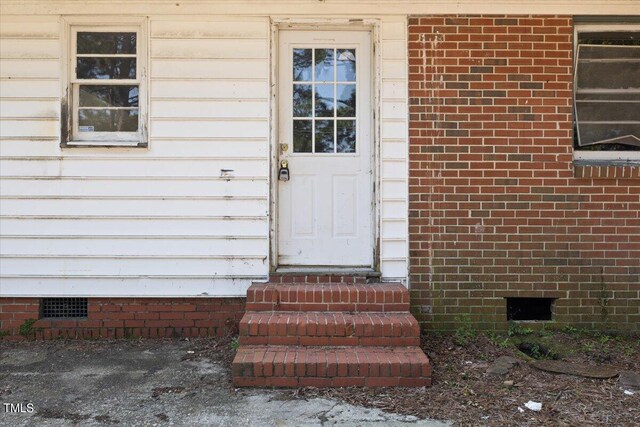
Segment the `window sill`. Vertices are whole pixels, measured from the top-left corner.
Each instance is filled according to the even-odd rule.
[[[577,178],[604,179],[640,180],[640,161],[629,161],[625,162],[609,160],[578,160],[574,159],[573,163],[574,177]]]
[[[61,148],[148,148],[148,142],[133,141],[70,141],[61,144]]]

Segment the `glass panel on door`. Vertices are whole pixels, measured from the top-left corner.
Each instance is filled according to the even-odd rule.
[[[293,106],[292,110],[293,116],[292,137],[294,153],[355,153],[357,148],[356,106],[357,102],[356,61],[356,49],[320,48],[295,48],[292,53],[293,57]]]

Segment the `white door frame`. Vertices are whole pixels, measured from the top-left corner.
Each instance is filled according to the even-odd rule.
[[[270,178],[269,229],[270,239],[269,264],[271,273],[278,269],[278,170],[277,166],[279,151],[279,99],[278,95],[279,87],[278,79],[279,65],[279,34],[280,30],[319,31],[370,31],[372,40],[371,53],[371,114],[372,130],[371,153],[373,187],[372,192],[372,236],[373,260],[372,271],[380,271],[380,208],[381,204],[380,195],[380,109],[379,105],[380,93],[380,21],[372,19],[355,20],[341,19],[318,19],[312,18],[293,21],[289,18],[273,18],[271,22],[270,53],[271,69],[270,82],[271,91],[270,114],[271,125],[270,142]]]

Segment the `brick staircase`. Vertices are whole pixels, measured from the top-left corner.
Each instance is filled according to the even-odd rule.
[[[328,387],[357,386],[425,386],[431,383],[430,365],[427,357],[420,348],[420,331],[417,321],[409,312],[409,293],[403,285],[394,283],[364,283],[366,278],[355,276],[281,276],[272,276],[270,283],[252,284],[247,293],[246,312],[240,323],[240,346],[234,360],[232,369],[233,381],[236,386],[258,386],[293,387],[305,386]]]

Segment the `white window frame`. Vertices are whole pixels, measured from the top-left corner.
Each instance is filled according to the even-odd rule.
[[[148,50],[148,19],[140,17],[74,17],[62,18],[64,36],[62,85],[63,101],[63,119],[61,137],[61,146],[66,147],[84,147],[88,146],[109,147],[148,147],[148,71],[149,67]],[[77,34],[84,31],[95,32],[136,32],[136,78],[115,80],[83,79],[76,78],[76,66]],[[80,84],[101,85],[138,85],[138,132],[79,132],[78,108],[79,104],[79,88]]]
[[[578,56],[579,37],[580,33],[601,32],[605,31],[610,32],[640,32],[640,24],[620,24],[599,22],[597,23],[586,23],[582,24],[578,23],[574,25],[574,82],[573,86],[574,96],[574,104],[575,102],[575,93],[577,86],[575,79],[577,76],[575,72],[577,65]],[[640,151],[597,151],[573,149],[573,160],[577,160],[589,163],[589,162],[636,163],[640,162]]]

